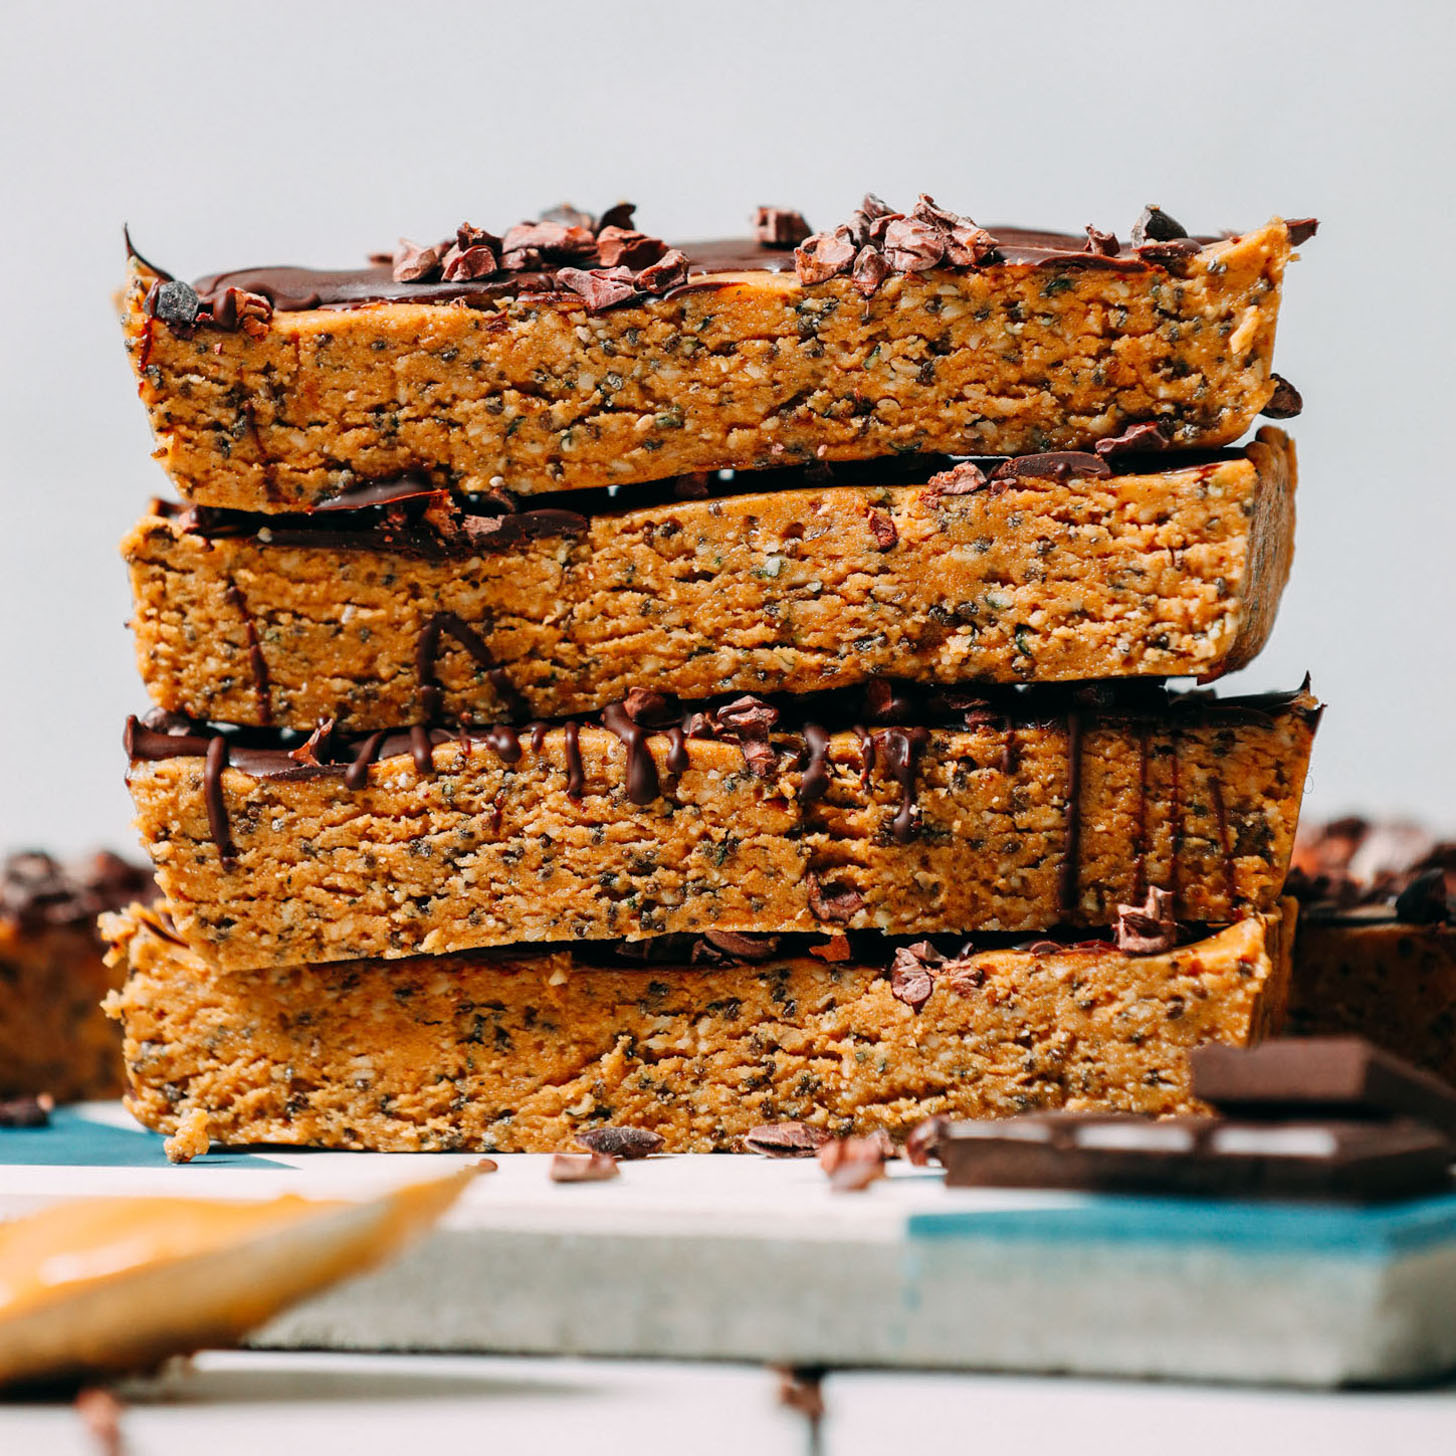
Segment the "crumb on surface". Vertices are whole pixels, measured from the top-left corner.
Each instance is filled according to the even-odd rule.
[[[176,1132],[165,1140],[164,1149],[168,1160],[175,1164],[187,1163],[198,1157],[206,1155],[210,1148],[210,1138],[207,1112],[195,1108],[183,1115],[178,1124]]]

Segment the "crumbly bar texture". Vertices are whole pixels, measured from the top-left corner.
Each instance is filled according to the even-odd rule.
[[[1288,436],[1270,426],[1238,454],[1202,465],[1067,481],[1021,476],[961,495],[922,485],[801,489],[667,504],[580,520],[580,528],[481,549],[475,536],[456,547],[422,522],[395,534],[368,523],[349,533],[332,511],[319,529],[273,532],[254,517],[239,535],[158,505],[126,538],[139,666],[152,697],[166,710],[205,720],[312,728],[321,718],[361,730],[427,720],[432,689],[448,722],[560,716],[598,710],[644,681],[688,699],[732,691],[799,693],[850,686],[881,672],[932,683],[1098,680],[1123,676],[1217,676],[1249,661],[1265,643],[1292,560],[1295,460]],[[465,623],[478,639],[474,652],[449,632],[431,632],[446,617]]]
[[[1301,912],[1296,939],[1289,1013],[1291,1034],[1324,1036],[1356,1034],[1456,1084],[1456,925],[1449,923],[1416,924],[1403,922],[1379,910],[1326,915]]]
[[[0,1097],[47,1093],[60,1101],[113,1097],[120,1091],[123,1073],[117,1032],[100,1009],[103,998],[120,983],[121,975],[106,968],[94,929],[88,925],[26,926],[0,917]]]
[[[342,763],[308,764],[309,750],[233,753],[234,767],[201,735],[164,744],[171,757],[133,758],[129,779],[139,826],[181,935],[224,968],[443,953],[518,942],[641,937],[716,929],[768,933],[842,927],[911,934],[1109,924],[1150,885],[1169,889],[1178,919],[1215,924],[1274,907],[1287,867],[1318,709],[1306,692],[1256,708],[1183,699],[1143,716],[1081,709],[1035,722],[979,721],[967,727],[827,733],[815,752],[807,734],[775,733],[767,747],[632,731],[633,746],[593,723],[460,740],[438,731],[418,758],[374,741],[382,755],[351,788]]]
[[[221,972],[179,942],[151,911],[110,916],[105,927],[127,984],[107,1005],[124,1027],[131,1111],[147,1126],[170,1134],[200,1110],[217,1141],[383,1150],[547,1151],[573,1148],[576,1135],[604,1123],[651,1129],[673,1153],[730,1150],[756,1125],[795,1119],[837,1134],[885,1129],[901,1136],[926,1116],[995,1117],[1042,1107],[1172,1114],[1193,1110],[1185,1054],[1209,1039],[1245,1046],[1279,1023],[1288,974],[1287,912],[1277,909],[1165,954],[1134,957],[1105,946],[970,951],[937,967],[928,997],[916,1010],[894,995],[892,975],[883,964],[831,963],[803,954],[707,970],[666,966],[624,970],[584,965],[567,949],[268,968],[244,975]]]
[[[996,456],[1089,447],[1138,423],[1161,422],[1178,447],[1207,447],[1237,440],[1276,392],[1271,363],[1283,270],[1292,250],[1289,227],[1279,219],[1240,237],[1207,245],[1174,263],[1119,267],[1017,263],[892,275],[867,300],[847,276],[803,285],[793,272],[760,270],[702,275],[662,297],[594,312],[573,292],[525,293],[464,303],[374,302],[351,308],[278,309],[251,330],[175,329],[146,306],[159,274],[134,258],[123,302],[124,334],[162,462],[183,496],[194,503],[253,511],[301,510],[332,499],[360,484],[418,471],[462,493],[502,486],[521,494],[653,480],[685,472],[932,451]]]

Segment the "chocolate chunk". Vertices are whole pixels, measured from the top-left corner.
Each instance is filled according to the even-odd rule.
[[[462,249],[452,245],[443,258],[442,276],[444,281],[470,280],[489,276],[498,270],[498,260],[496,254],[489,246],[479,245]]]
[[[1119,904],[1116,908],[1115,943],[1118,950],[1131,955],[1164,954],[1177,945],[1177,925],[1172,913],[1173,897],[1169,892],[1150,886],[1142,906]]]
[[[326,757],[321,759],[319,749],[323,748],[326,753],[334,728],[334,720],[330,718],[320,722],[306,741],[298,747],[289,751],[287,755],[297,763],[312,766],[319,766],[328,761]]]
[[[1260,412],[1265,417],[1278,420],[1292,418],[1301,414],[1303,406],[1302,397],[1297,389],[1281,375],[1274,373],[1271,377],[1276,387],[1273,395]]]
[[[1210,1043],[1189,1053],[1192,1095],[1224,1111],[1235,1111],[1242,1117],[1298,1118],[1319,1115],[1345,1120],[1376,1118],[1409,1118],[1456,1137],[1456,1090],[1439,1078],[1357,1037],[1278,1038],[1247,1049]]]
[[[1298,219],[1290,219],[1286,220],[1291,246],[1298,247],[1312,238],[1317,232],[1319,222],[1317,218],[1307,217]]]
[[[597,235],[598,256],[602,265],[608,267],[622,266],[638,269],[657,263],[669,249],[662,240],[637,231],[607,225]]]
[[[1095,447],[1096,454],[1105,460],[1110,460],[1121,454],[1164,450],[1170,446],[1171,441],[1167,428],[1159,423],[1146,422],[1130,426],[1119,435],[1099,441]]]
[[[1175,268],[1200,251],[1200,245],[1193,239],[1184,238],[1169,241],[1148,243],[1137,248],[1138,256],[1144,261],[1170,268]]]
[[[33,1128],[48,1126],[55,1101],[47,1095],[26,1095],[0,1101],[0,1128]]]
[[[970,494],[985,488],[988,483],[987,477],[976,463],[968,460],[958,463],[949,470],[932,475],[927,483],[929,494],[955,496]]]
[[[795,261],[796,273],[801,283],[807,285],[823,282],[835,276],[848,272],[854,263],[860,246],[851,236],[848,228],[842,225],[831,234],[820,233],[811,236],[795,249]]]
[[[666,252],[655,262],[641,270],[637,276],[638,286],[650,293],[660,294],[679,286],[686,281],[688,274],[688,261],[685,254],[679,250],[674,249]]]
[[[829,1134],[818,1128],[798,1121],[788,1121],[779,1123],[756,1126],[741,1139],[744,1150],[778,1158],[807,1157],[814,1156],[820,1148],[830,1141]]]
[[[616,1158],[597,1152],[593,1152],[586,1156],[558,1153],[553,1155],[549,1170],[549,1180],[558,1183],[575,1183],[612,1180],[620,1175]]]
[[[999,481],[1026,478],[1052,479],[1062,483],[1075,478],[1107,478],[1113,473],[1105,461],[1094,454],[1076,451],[1063,451],[1014,457],[1003,462],[992,472],[991,481]]]
[[[745,933],[714,929],[704,932],[703,938],[710,944],[726,954],[738,960],[757,961],[769,959],[777,953],[781,942],[781,936],[769,934]]]
[[[605,219],[600,223],[590,214],[567,203],[561,203],[543,211],[540,216],[541,222],[559,224],[569,228],[579,228],[595,232],[607,224]]]
[[[502,254],[537,252],[542,259],[556,262],[595,263],[597,259],[597,246],[595,237],[590,227],[549,221],[522,222],[508,229],[501,241]]]
[[[943,246],[943,261],[946,266],[965,268],[974,267],[992,258],[998,247],[997,241],[989,232],[979,227],[969,218],[939,207],[929,195],[921,194],[910,214],[911,219],[928,225],[939,233]]]
[[[945,232],[934,225],[913,217],[890,218],[883,231],[883,250],[886,263],[897,272],[927,272],[939,265],[945,257],[947,244]]]
[[[767,701],[747,693],[735,699],[715,711],[712,717],[719,736],[726,739],[753,739],[764,740],[778,722],[779,710]]]
[[[871,508],[868,513],[869,528],[879,550],[886,551],[894,547],[898,541],[898,532],[892,519],[888,513],[878,508]]]
[[[946,1186],[1062,1189],[1097,1192],[1174,1194],[1232,1198],[1256,1197],[1368,1201],[1412,1197],[1449,1189],[1452,1145],[1440,1132],[1413,1122],[1368,1123],[1331,1121],[1257,1122],[1190,1117],[1156,1118],[1060,1112],[1022,1115],[997,1121],[952,1124],[939,1139],[939,1156],[946,1168]]]
[[[254,338],[266,333],[266,326],[273,314],[273,305],[266,297],[235,287],[229,287],[212,299],[210,307],[211,320],[215,326],[226,331],[242,330]]]
[[[1438,924],[1448,922],[1452,917],[1447,895],[1445,872],[1440,868],[1433,868],[1418,875],[1395,899],[1394,906],[1396,917],[1401,921],[1414,924]]]
[[[871,245],[864,245],[856,256],[850,275],[852,285],[866,298],[873,296],[883,281],[892,271],[883,254]]]
[[[396,283],[436,281],[442,270],[442,249],[438,246],[422,247],[407,239],[401,239],[400,246],[394,256],[392,267],[392,278]]]
[[[623,1126],[604,1125],[577,1134],[576,1141],[594,1153],[621,1160],[641,1159],[660,1151],[664,1143],[663,1136],[649,1129]]]
[[[1116,256],[1120,251],[1120,245],[1115,233],[1101,231],[1090,224],[1086,226],[1087,240],[1084,251],[1096,256]]]
[[[939,1144],[950,1124],[950,1120],[942,1115],[934,1115],[918,1124],[905,1139],[904,1152],[907,1159],[913,1166],[925,1166],[939,1156]]]
[[[739,745],[750,772],[759,779],[767,779],[773,777],[778,768],[778,757],[772,746],[765,741],[754,739],[745,739],[740,741]]]
[[[811,872],[807,875],[809,907],[817,919],[833,922],[847,922],[865,907],[863,898],[852,886],[835,883],[825,883],[818,874]]]
[[[853,1136],[826,1142],[817,1155],[821,1167],[829,1177],[832,1189],[837,1192],[853,1192],[862,1191],[885,1176],[885,1162],[897,1155],[893,1143],[885,1133],[878,1131],[867,1136],[859,1137]]]
[[[635,204],[623,201],[616,204],[604,211],[597,223],[598,232],[610,226],[626,230],[633,230],[634,224]]]
[[[754,239],[762,246],[781,249],[791,248],[802,242],[813,232],[802,214],[794,210],[765,206],[761,206],[756,209],[753,225]]]
[[[872,221],[897,215],[891,206],[875,194],[867,192],[864,196],[859,210],[867,220]]]
[[[674,699],[663,693],[639,687],[630,690],[623,702],[623,709],[633,722],[648,726],[661,727],[675,720],[678,715]]]
[[[199,297],[195,290],[185,282],[173,279],[154,285],[149,294],[149,309],[152,316],[166,324],[175,331],[185,335],[196,326],[201,308]]]
[[[633,299],[639,294],[631,269],[623,268],[585,270],[573,267],[562,267],[556,275],[560,284],[583,297],[590,312],[600,312]]]
[[[1131,243],[1137,249],[1148,243],[1167,242],[1188,237],[1186,229],[1168,214],[1155,204],[1149,204],[1143,210],[1131,229]]]
[[[928,1001],[934,989],[936,970],[945,963],[945,958],[928,942],[921,942],[897,949],[891,967],[891,988],[893,997],[917,1012]]]

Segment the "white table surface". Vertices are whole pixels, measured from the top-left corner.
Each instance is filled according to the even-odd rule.
[[[1405,1392],[1306,1393],[1143,1383],[981,1376],[837,1372],[824,1379],[825,1419],[816,1433],[804,1416],[779,1404],[777,1374],[757,1367],[648,1362],[216,1351],[152,1380],[125,1385],[122,1428],[125,1456],[360,1456],[501,1453],[541,1456],[593,1454],[803,1456],[1076,1451],[1081,1456],[1304,1456],[1439,1456],[1456,1448],[1456,1387]],[[0,1404],[0,1452],[13,1456],[97,1456],[101,1450],[68,1401]]]

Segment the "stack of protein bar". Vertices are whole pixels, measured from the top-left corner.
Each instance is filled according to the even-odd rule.
[[[797,213],[761,208],[753,240],[672,247],[637,230],[625,204],[596,219],[566,208],[496,235],[475,227],[341,273],[264,267],[183,284],[133,254],[123,325],[163,461],[183,503],[155,505],[127,539],[141,671],[159,709],[127,728],[131,789],[166,902],[110,918],[106,931],[130,978],[111,1006],[125,1028],[132,1111],[163,1131],[204,1121],[215,1139],[383,1149],[559,1150],[608,1126],[659,1136],[668,1151],[803,1145],[834,1135],[1057,1106],[1163,1112],[1190,1106],[1186,1051],[1207,1039],[1245,1045],[1281,1014],[1290,959],[1283,887],[1318,709],[1307,691],[1250,700],[1168,690],[1163,678],[1214,679],[1257,654],[1270,629],[1292,556],[1294,453],[1276,428],[1235,446],[1259,414],[1293,414],[1298,396],[1270,370],[1283,270],[1312,221],[1200,241],[1150,207],[1127,240],[986,230],[924,198],[903,215],[870,196],[844,225],[814,235]]]

